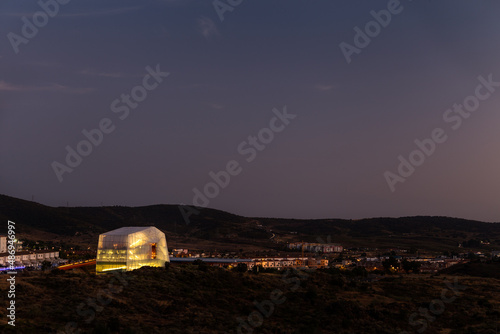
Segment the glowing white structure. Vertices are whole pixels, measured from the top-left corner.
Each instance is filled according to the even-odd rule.
[[[162,267],[169,261],[168,251],[165,234],[158,229],[152,226],[150,227],[125,227],[110,231],[99,236],[96,267],[96,272],[99,273],[115,270],[126,271],[137,269],[143,266]]]

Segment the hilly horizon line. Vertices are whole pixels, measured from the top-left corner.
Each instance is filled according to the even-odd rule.
[[[161,206],[180,207],[191,207],[200,210],[210,210],[224,213],[243,218],[260,219],[294,220],[301,221],[305,220],[308,221],[323,221],[327,220],[354,221],[372,220],[381,219],[395,219],[395,220],[407,218],[416,218],[420,217],[425,218],[440,218],[453,219],[492,224],[498,224],[500,221],[491,222],[474,219],[470,219],[461,217],[454,217],[442,215],[427,215],[397,216],[381,216],[367,217],[355,219],[347,218],[336,218],[332,217],[322,218],[300,218],[260,216],[247,216],[211,207],[197,207],[192,205],[182,204],[169,204],[165,203],[133,206],[125,205],[113,205],[91,206],[53,206],[34,201],[19,198],[1,193],[0,196],[8,197],[12,199],[55,209],[62,208],[110,208],[114,207],[129,208],[144,208]]]

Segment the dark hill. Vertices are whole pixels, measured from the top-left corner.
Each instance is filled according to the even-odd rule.
[[[395,218],[375,218],[356,220],[330,219],[318,219],[312,220],[300,219],[250,218],[228,213],[220,210],[199,208],[199,214],[194,214],[189,217],[189,224],[185,222],[178,205],[157,205],[138,207],[111,206],[103,207],[51,207],[28,201],[0,195],[0,217],[1,221],[14,220],[19,227],[18,231],[35,234],[39,232],[45,232],[60,236],[87,236],[93,240],[102,232],[124,226],[144,226],[153,225],[161,229],[171,238],[176,238],[187,243],[196,243],[204,240],[224,245],[231,244],[235,246],[256,245],[266,248],[282,249],[286,242],[295,241],[324,242],[339,242],[348,247],[411,248],[434,250],[456,250],[459,243],[473,239],[477,245],[484,240],[485,249],[500,247],[500,224],[489,223],[448,217],[429,217],[423,216]]]
[[[473,276],[480,277],[486,277],[500,279],[500,262],[469,262],[455,265],[449,268],[442,270],[440,273],[448,275]]]

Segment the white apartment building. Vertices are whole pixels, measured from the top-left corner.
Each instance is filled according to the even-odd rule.
[[[43,260],[44,261],[54,262],[59,259],[59,251],[49,250],[45,251],[33,251],[35,252],[28,251],[24,251],[16,252],[15,257],[15,266],[34,266],[36,267],[42,264]],[[0,267],[6,267],[10,265],[8,261],[9,254],[6,252],[2,252],[0,255]]]
[[[7,236],[5,235],[0,235],[0,253],[4,253],[7,252]]]

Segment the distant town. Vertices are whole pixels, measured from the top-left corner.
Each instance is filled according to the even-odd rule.
[[[434,273],[460,263],[468,262],[475,259],[489,260],[500,256],[500,251],[483,252],[437,253],[414,249],[345,248],[337,243],[320,243],[294,242],[287,244],[287,248],[269,255],[255,254],[251,256],[241,256],[236,252],[202,251],[194,249],[178,248],[171,249],[168,253],[169,262],[173,265],[180,265],[190,263],[203,263],[207,265],[230,269],[275,271],[287,268],[311,269],[337,268],[341,270],[351,270],[355,268],[364,268],[367,272],[378,273]],[[71,269],[83,266],[96,264],[96,251],[90,248],[83,250],[79,247],[50,247],[50,243],[23,241],[16,240],[15,267],[19,270]],[[7,236],[3,235],[0,238],[0,271],[4,272],[8,269],[9,261],[9,255],[7,251]]]

